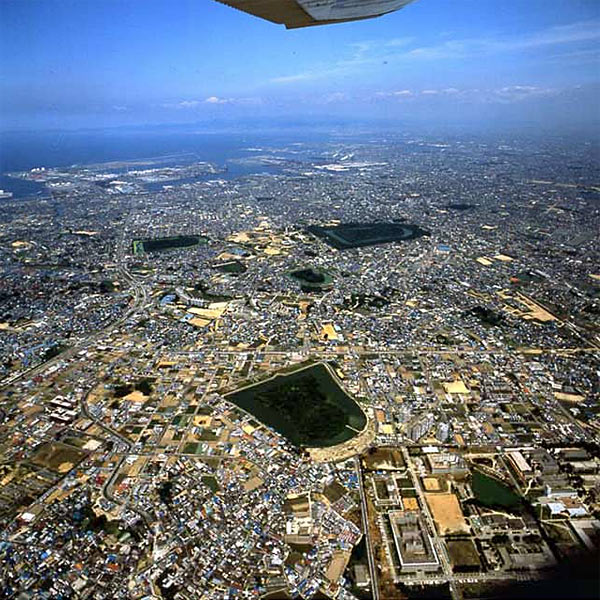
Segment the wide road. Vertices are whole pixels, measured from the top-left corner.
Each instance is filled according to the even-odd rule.
[[[68,360],[81,351],[100,341],[105,336],[125,322],[141,308],[146,305],[148,300],[147,293],[143,285],[138,282],[124,267],[120,267],[119,271],[123,279],[130,283],[133,296],[132,302],[129,308],[125,314],[117,320],[108,324],[103,328],[91,334],[78,344],[69,348],[47,361],[26,370],[6,379],[0,383],[0,391],[26,378],[32,378],[40,374],[52,366],[60,362]]]
[[[377,569],[373,555],[368,518],[368,510],[365,491],[360,462],[360,458],[356,455],[355,460],[356,469],[358,476],[359,493],[360,495],[362,519],[370,574],[373,599],[379,600],[379,589]]]
[[[134,444],[128,439],[91,414],[87,401],[90,394],[97,384],[95,382],[83,395],[80,400],[80,409],[83,416],[90,420],[101,429],[109,436],[115,438],[125,445],[127,452],[123,454],[111,474],[102,487],[102,493],[105,498],[117,505],[124,506],[136,513],[141,517],[149,529],[152,519],[147,513],[136,506],[126,502],[117,500],[112,494],[112,487],[122,466]]]
[[[466,348],[430,347],[408,347],[404,349],[392,350],[385,350],[380,348],[366,349],[358,351],[351,348],[341,351],[311,349],[310,354],[318,357],[322,360],[333,359],[345,354],[354,355],[358,357],[376,354],[382,356],[440,355],[464,355],[479,356],[502,355],[520,355],[527,354],[526,349],[521,350],[511,349],[478,349],[470,347]],[[295,350],[267,350],[263,348],[253,349],[238,349],[207,345],[200,351],[195,350],[181,351],[172,351],[173,355],[201,356],[211,352],[219,353],[225,356],[248,356],[254,354],[261,355],[288,356],[299,352]],[[541,354],[547,353],[559,355],[566,354],[589,353],[600,353],[600,349],[596,347],[578,347],[576,348],[550,348],[530,349]]]

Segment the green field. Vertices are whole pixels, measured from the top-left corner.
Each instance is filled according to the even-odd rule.
[[[151,239],[137,239],[132,241],[132,249],[134,255],[139,255],[145,252],[155,252],[173,249],[185,248],[207,243],[207,239],[200,236],[193,236],[180,235],[180,236],[155,238]]]
[[[300,283],[302,289],[313,290],[321,290],[329,288],[332,286],[333,280],[332,276],[328,273],[322,270],[308,267],[310,268],[299,269],[289,273],[289,277]]]
[[[323,364],[317,364],[287,375],[278,375],[266,381],[230,394],[226,398],[284,436],[294,445],[310,447],[328,447],[344,442],[354,437],[366,424],[366,417],[356,402],[343,391]]]
[[[401,241],[411,240],[429,233],[414,224],[395,222],[375,222],[373,223],[348,223],[329,227],[311,226],[307,228],[309,232],[321,238],[334,247],[341,250]]]
[[[223,273],[234,275],[238,275],[243,273],[247,271],[247,267],[240,261],[236,260],[224,263],[215,266],[215,268]]]
[[[472,572],[481,570],[481,563],[479,558],[479,554],[472,540],[464,540],[448,541],[447,546],[454,572]]]

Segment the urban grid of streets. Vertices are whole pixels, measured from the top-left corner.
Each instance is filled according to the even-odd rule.
[[[599,376],[600,222],[598,168],[588,147],[554,140],[430,139],[402,136],[357,135],[320,142],[287,142],[246,149],[233,159],[256,173],[238,177],[188,155],[65,169],[36,169],[11,176],[44,184],[48,194],[26,200],[5,200],[0,225],[2,288],[0,295],[0,448],[1,596],[89,598],[396,598],[407,595],[473,597],[510,583],[543,579],[568,563],[597,553],[600,527]],[[321,448],[296,445],[225,396],[279,374],[297,374],[322,361],[333,381],[359,404],[368,422],[348,441]],[[418,225],[427,234],[412,239],[339,249],[309,228],[371,223]],[[196,244],[153,253],[134,242],[194,235]],[[304,285],[291,275],[301,270],[325,276]]]

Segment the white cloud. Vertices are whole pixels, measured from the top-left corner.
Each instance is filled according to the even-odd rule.
[[[178,102],[162,104],[163,108],[182,110],[200,109],[202,107],[208,105],[259,105],[263,103],[262,99],[258,97],[225,98],[224,98],[212,95],[202,100],[183,100]]]
[[[565,92],[564,89],[537,86],[533,85],[512,85],[496,88],[485,89],[473,88],[460,89],[453,87],[438,89],[427,89],[416,93],[410,90],[388,91],[379,91],[373,94],[372,98],[383,100],[411,99],[415,102],[423,101],[427,98],[438,99],[437,102],[449,101],[454,102],[510,103],[523,101],[528,99],[555,96]]]
[[[394,38],[386,40],[369,40],[351,43],[347,46],[350,52],[347,58],[330,63],[316,65],[315,68],[297,73],[272,78],[269,83],[284,84],[319,79],[336,75],[351,73],[359,69],[370,65],[386,63],[393,58],[399,48],[403,48],[414,42],[414,37]]]
[[[205,98],[204,103],[209,104],[227,104],[231,102],[231,99],[221,98],[220,98],[216,96],[210,96],[210,97]]]
[[[450,40],[438,45],[420,47],[409,50],[403,57],[431,60],[436,59],[450,59],[467,58],[475,56],[533,50],[550,46],[558,46],[584,42],[596,42],[600,40],[600,21],[593,20],[552,27],[518,36],[508,35],[492,37],[472,38]]]
[[[397,38],[389,40],[385,43],[385,47],[404,47],[410,45],[415,39],[411,37],[407,37],[405,38]]]
[[[184,100],[179,102],[171,103],[167,103],[160,105],[164,108],[175,109],[190,109],[195,108],[201,105],[201,101],[197,100]]]
[[[408,62],[451,59],[466,59],[497,54],[532,51],[539,49],[554,47],[561,52],[569,53],[572,61],[578,60],[572,49],[572,44],[583,43],[593,44],[600,41],[600,20],[592,20],[557,26],[518,35],[510,34],[459,39],[450,39],[438,44],[414,47],[416,39],[411,37],[382,40],[370,40],[352,43],[347,46],[347,57],[337,61],[319,63],[301,72],[275,77],[269,81],[274,84],[288,84],[342,75],[349,75],[383,64],[404,64]],[[595,56],[590,49],[580,56],[580,61],[594,60]]]
[[[198,107],[201,103],[201,102],[197,100],[194,100],[190,101],[183,101],[178,104],[182,108],[194,108]]]
[[[492,91],[496,101],[505,102],[511,102],[529,99],[534,97],[553,96],[558,94],[562,91],[554,88],[544,88],[528,85],[515,85],[511,86],[505,86]]]
[[[377,98],[389,99],[392,98],[410,98],[415,96],[414,92],[408,89],[404,89],[402,90],[392,91],[386,92],[380,91],[375,93],[374,96]]]
[[[276,77],[270,80],[271,83],[290,83],[298,81],[308,80],[317,78],[321,76],[317,71],[313,72],[304,72],[291,75]]]

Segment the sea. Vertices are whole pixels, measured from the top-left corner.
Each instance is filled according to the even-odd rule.
[[[187,155],[184,159],[210,162],[221,168],[226,167],[227,172],[209,177],[227,179],[259,173],[277,173],[277,168],[246,160],[270,149],[284,148],[290,144],[307,143],[321,141],[329,136],[318,132],[288,133],[269,132],[258,133],[207,132],[190,127],[185,129],[146,129],[140,128],[74,131],[66,132],[10,132],[0,133],[0,189],[13,193],[13,198],[27,198],[46,194],[44,184],[8,177],[7,173],[29,170],[38,167],[69,167],[103,163],[113,161],[129,161],[143,159],[154,159],[176,155]],[[155,166],[160,166],[159,160]]]

